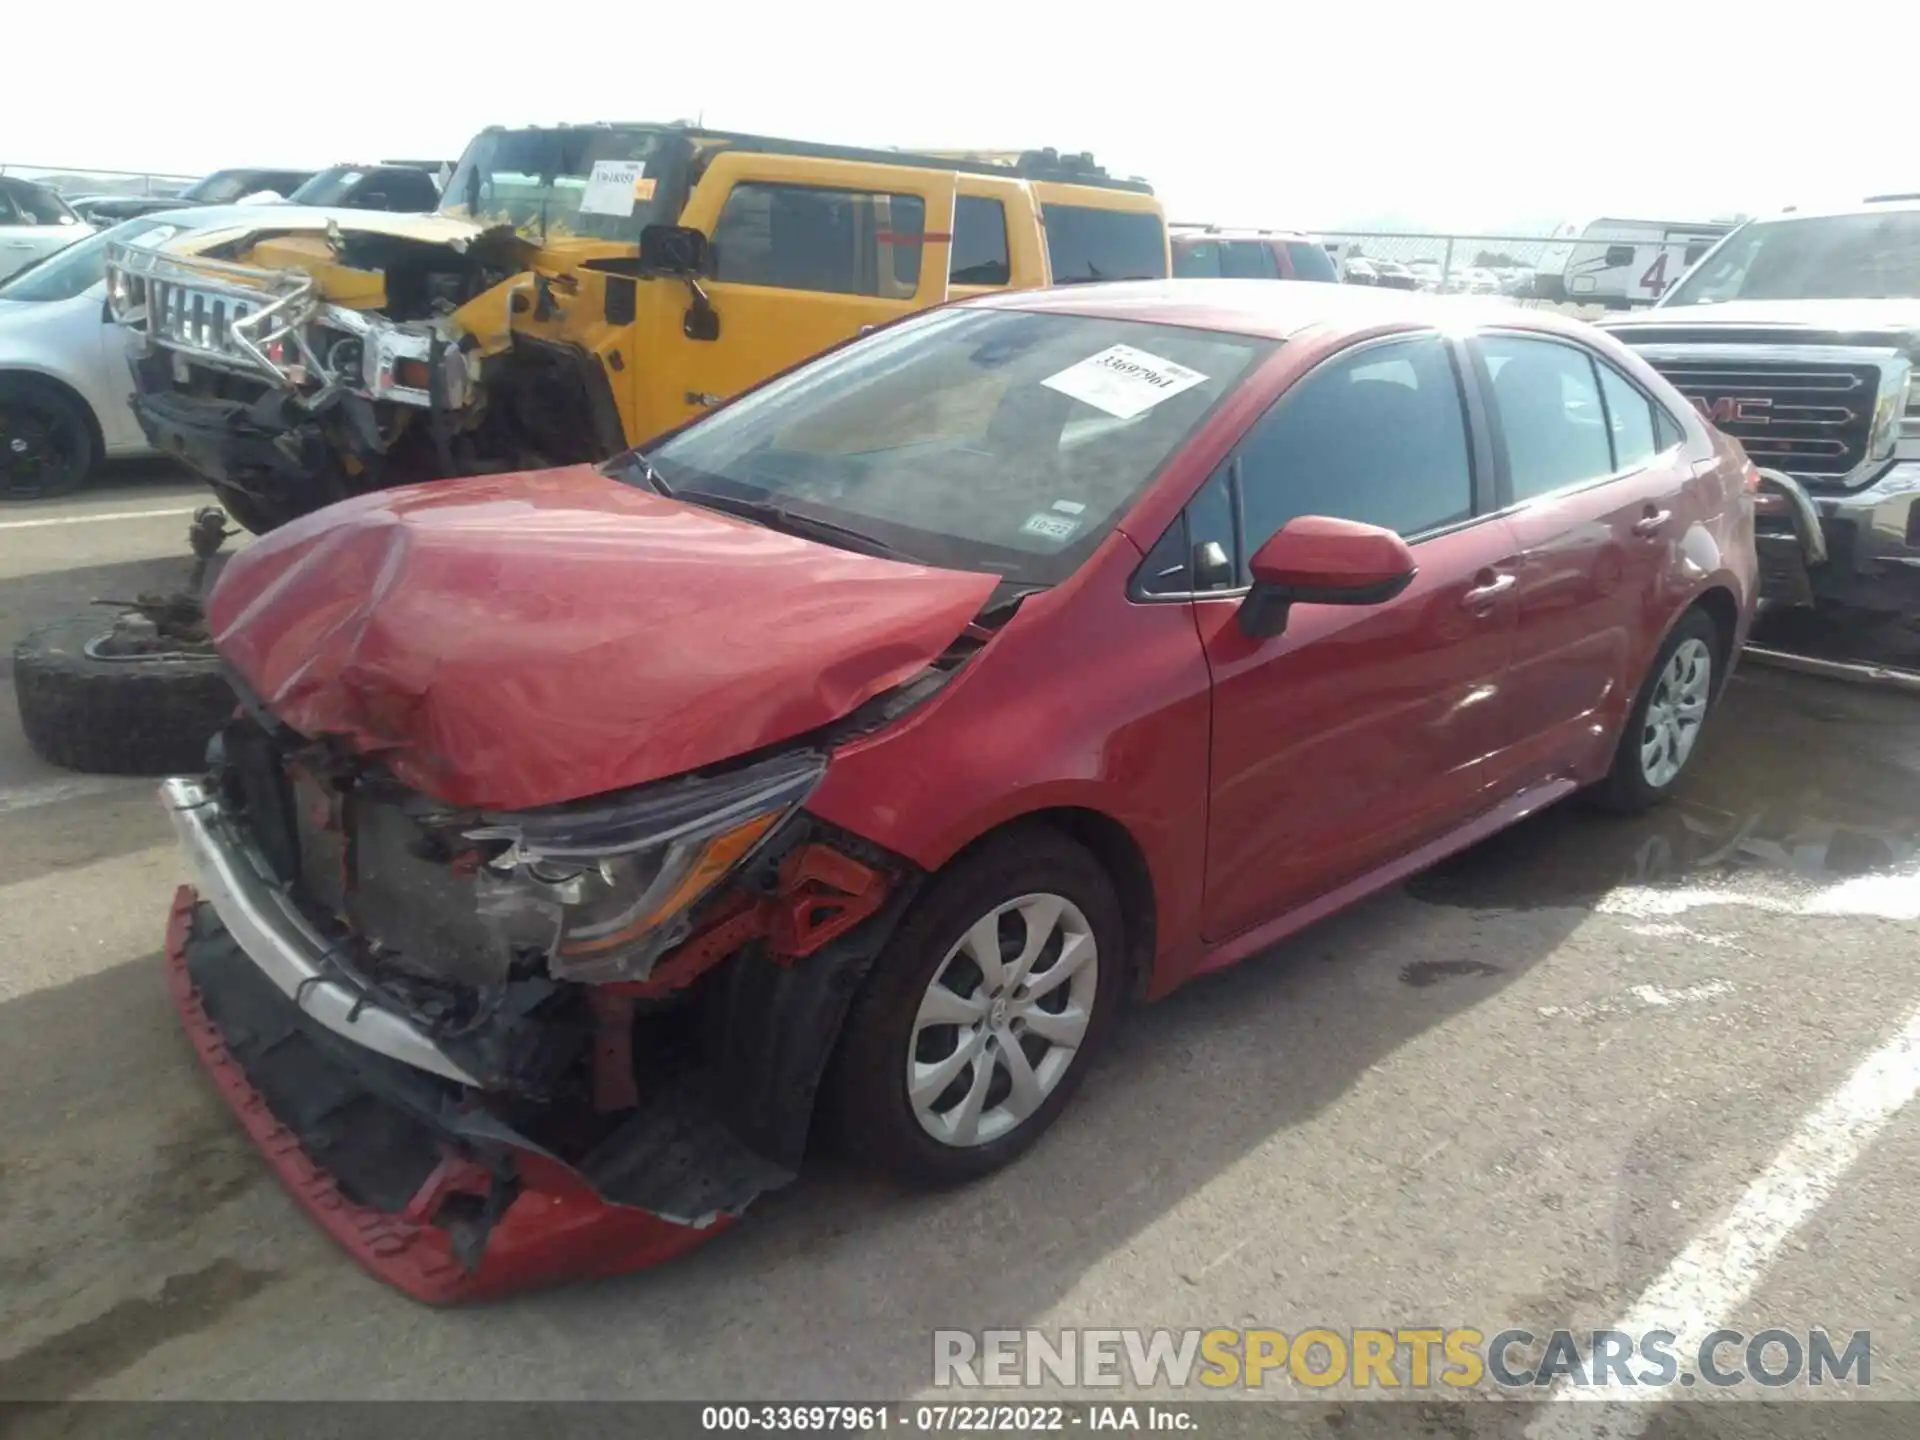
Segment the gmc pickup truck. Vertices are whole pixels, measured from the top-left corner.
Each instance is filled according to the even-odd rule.
[[[1763,477],[1756,518],[1766,597],[1771,604],[1890,617],[1920,614],[1920,384],[1912,377],[1920,349],[1920,194],[1877,197],[1841,210],[1787,213],[1750,221],[1724,238],[1649,310],[1605,325],[1677,386],[1712,424],[1742,443]]]

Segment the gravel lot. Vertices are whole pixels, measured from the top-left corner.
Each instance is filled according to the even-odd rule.
[[[378,1286],[331,1246],[277,1187],[199,1073],[165,1000],[159,957],[164,911],[182,872],[148,782],[68,776],[26,751],[9,697],[0,720],[0,1397],[907,1397],[927,1387],[934,1327],[1111,1326],[1599,1326],[1630,1316],[1642,1294],[1680,1279],[1691,1322],[1873,1331],[1873,1396],[1920,1399],[1920,1107],[1900,1107],[1913,1052],[1886,1051],[1868,1116],[1819,1108],[1920,1011],[1920,703],[1911,697],[1749,667],[1736,678],[1680,803],[1626,823],[1562,806],[1258,960],[1135,1015],[1060,1127],[1022,1164],[987,1183],[938,1197],[907,1196],[820,1162],[728,1236],[661,1270],[456,1312],[430,1312]],[[0,513],[0,629],[10,638],[95,596],[125,594],[180,571],[193,486],[129,471],[79,499]],[[1731,1219],[1749,1241],[1707,1271],[1687,1268]]]

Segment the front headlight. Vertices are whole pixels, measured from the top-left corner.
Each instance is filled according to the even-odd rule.
[[[630,799],[505,816],[465,833],[471,840],[509,842],[475,874],[479,914],[517,951],[539,949],[555,979],[593,983],[646,979],[658,957],[688,936],[695,904],[749,859],[806,798],[825,770],[825,756],[802,753],[782,756],[723,776],[685,779],[650,788]]]

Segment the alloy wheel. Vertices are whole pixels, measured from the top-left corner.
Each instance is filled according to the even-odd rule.
[[[1711,697],[1712,655],[1705,641],[1689,637],[1676,648],[1661,673],[1646,709],[1641,732],[1640,753],[1642,774],[1648,785],[1658,790],[1670,784],[1684,768],[1698,737]]]
[[[956,1147],[981,1146],[1009,1134],[1037,1111],[1073,1066],[1091,1019],[1099,984],[1099,949],[1085,914],[1063,895],[1041,892],[1009,899],[975,921],[936,967],[914,1018],[907,1049],[906,1078],[908,1099],[919,1125],[939,1143]]]

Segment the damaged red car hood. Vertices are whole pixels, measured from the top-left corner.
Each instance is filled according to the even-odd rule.
[[[271,533],[233,556],[208,601],[209,626],[221,656],[282,721],[307,737],[337,736],[359,753],[380,758],[403,783],[455,806],[515,810],[566,801],[668,777],[801,734],[838,718],[921,669],[956,638],[994,589],[996,576],[918,567],[823,545],[610,480],[588,466],[406,487],[348,500]]]

